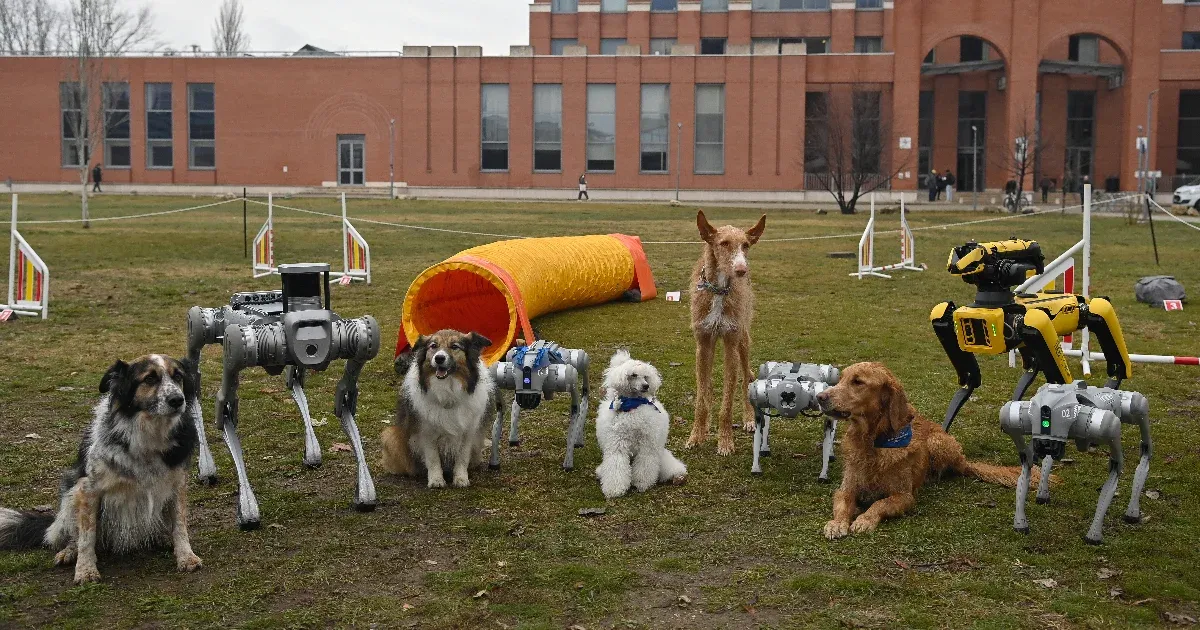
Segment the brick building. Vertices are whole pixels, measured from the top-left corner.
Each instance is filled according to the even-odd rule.
[[[108,183],[242,186],[376,186],[389,181],[390,153],[394,150],[394,181],[436,189],[571,189],[584,171],[593,189],[675,190],[766,196],[811,189],[822,162],[806,152],[830,94],[870,94],[871,119],[887,136],[880,172],[900,171],[891,188],[915,189],[923,172],[952,168],[967,189],[977,163],[980,187],[999,188],[1011,177],[1005,162],[1018,137],[1041,137],[1035,170],[1060,182],[1087,176],[1097,184],[1116,176],[1125,190],[1135,187],[1136,145],[1150,109],[1150,164],[1168,176],[1200,175],[1200,2],[1192,0],[748,0],[535,0],[530,6],[530,46],[514,46],[507,57],[483,57],[478,47],[410,47],[391,55],[335,55],[311,48],[290,56],[132,56],[109,60],[107,98],[112,117],[102,150]],[[73,106],[67,58],[0,56],[0,181],[78,182],[70,124]]]

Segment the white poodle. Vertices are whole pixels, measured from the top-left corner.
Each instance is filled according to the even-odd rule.
[[[659,373],[650,363],[631,359],[628,351],[620,350],[613,356],[604,376],[604,398],[598,406],[596,434],[602,453],[602,462],[594,472],[600,481],[602,492],[608,498],[623,496],[631,486],[642,492],[658,483],[670,482],[681,485],[686,479],[687,467],[665,448],[670,426],[670,415],[654,397],[662,383]]]

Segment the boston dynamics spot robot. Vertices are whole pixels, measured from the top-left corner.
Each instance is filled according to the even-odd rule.
[[[752,474],[763,474],[759,457],[770,457],[769,435],[771,419],[775,417],[795,418],[799,415],[818,417],[822,416],[817,400],[817,395],[838,383],[840,376],[839,370],[833,366],[801,363],[779,362],[767,362],[760,366],[758,380],[749,384],[747,394],[755,415],[755,426],[752,468]],[[822,450],[822,465],[818,480],[827,483],[829,463],[834,458],[833,445],[837,424],[836,419],[826,416],[824,420],[824,438]]]
[[[1109,475],[1101,490],[1093,520],[1084,539],[1090,544],[1101,544],[1103,518],[1116,492],[1124,461],[1121,443],[1121,423],[1139,425],[1141,435],[1140,460],[1135,472],[1130,501],[1123,519],[1128,523],[1140,523],[1141,517],[1139,500],[1147,477],[1152,450],[1147,399],[1141,393],[1089,386],[1080,381],[1074,384],[1045,384],[1028,402],[1014,401],[1005,404],[1000,413],[1001,427],[1013,440],[1020,454],[1022,473],[1017,484],[1014,529],[1022,533],[1030,532],[1025,510],[1032,463],[1038,459],[1042,460],[1042,475],[1037,498],[1039,504],[1049,502],[1049,477],[1053,461],[1062,459],[1068,440],[1074,440],[1081,451],[1092,443],[1107,444],[1110,452]]]
[[[509,350],[504,360],[493,365],[494,380],[497,386],[495,418],[489,463],[489,470],[499,470],[499,446],[502,430],[504,411],[503,397],[499,390],[514,391],[509,436],[509,446],[519,446],[519,411],[536,409],[542,400],[551,400],[555,393],[571,393],[571,408],[567,434],[566,452],[562,466],[567,472],[573,469],[574,448],[583,447],[589,395],[588,374],[589,358],[585,351],[578,349],[566,349],[553,342],[539,340],[530,345],[516,347]]]
[[[960,388],[952,398],[942,426],[948,432],[954,419],[973,391],[982,384],[976,354],[1000,354],[1015,349],[1021,354],[1024,370],[1011,399],[1019,401],[1040,371],[1051,384],[1068,384],[1074,381],[1058,338],[1086,327],[1098,338],[1107,362],[1108,388],[1118,389],[1122,380],[1131,377],[1131,363],[1114,309],[1107,299],[1055,292],[1015,295],[1012,288],[1044,270],[1044,258],[1039,244],[1033,241],[1014,239],[987,243],[969,242],[952,250],[947,264],[950,273],[977,287],[975,303],[959,308],[949,301],[935,306],[930,316],[934,331],[957,372]]]
[[[372,511],[376,505],[376,494],[355,420],[359,376],[365,363],[377,355],[381,338],[377,321],[371,316],[344,320],[330,310],[329,264],[295,264],[278,266],[283,290],[234,294],[229,305],[218,308],[192,307],[188,313],[188,357],[198,363],[203,346],[223,342],[224,370],[216,407],[217,425],[233,457],[239,484],[237,523],[242,530],[258,528],[260,517],[259,507],[249,483],[237,429],[239,371],[258,365],[274,376],[287,371],[287,383],[303,417],[305,428],[305,464],[311,468],[321,465],[321,451],[315,435],[303,386],[307,370],[325,371],[333,360],[346,359],[345,371],[335,390],[334,411],[350,441],[358,463],[354,505],[360,511]],[[201,437],[198,463],[200,480],[211,485],[217,481],[215,465],[205,439],[200,406],[196,405],[193,420]]]

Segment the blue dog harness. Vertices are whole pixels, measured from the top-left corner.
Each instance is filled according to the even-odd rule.
[[[893,436],[889,437],[881,434],[875,438],[874,445],[875,448],[905,448],[911,443],[913,432],[911,421],[910,423]]]
[[[617,397],[618,398],[610,403],[610,409],[614,409],[623,412],[629,412],[634,410],[643,405],[654,405],[654,400],[640,397],[635,398]]]
[[[543,368],[550,364],[551,361],[558,363],[564,362],[559,352],[550,350],[548,346],[543,345],[539,347],[534,364],[531,368],[538,370]],[[526,355],[529,350],[532,346],[527,345],[517,349],[513,359],[513,363],[518,366],[523,366]]]

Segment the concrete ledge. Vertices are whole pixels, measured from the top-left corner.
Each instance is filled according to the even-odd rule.
[[[586,56],[588,52],[586,45],[569,45],[563,47],[562,56],[566,57],[579,56]]]
[[[673,44],[670,53],[673,56],[694,56],[696,53],[696,48],[694,45],[678,44]]]
[[[445,57],[456,57],[456,47],[452,46],[431,46],[429,56],[442,58]]]
[[[807,48],[806,43],[801,42],[799,43],[787,43],[782,45],[781,55],[807,55]]]
[[[535,54],[535,50],[533,46],[510,46],[510,57],[533,57]]]
[[[761,42],[752,44],[752,54],[756,56],[769,55],[778,55],[780,48],[776,43],[770,42]]]
[[[478,58],[483,56],[483,50],[481,46],[459,46],[457,50],[457,57]]]
[[[641,49],[640,45],[632,44],[618,46],[616,53],[617,56],[641,56]]]
[[[411,57],[424,58],[429,56],[431,50],[426,46],[404,46],[402,50],[402,57]]]

